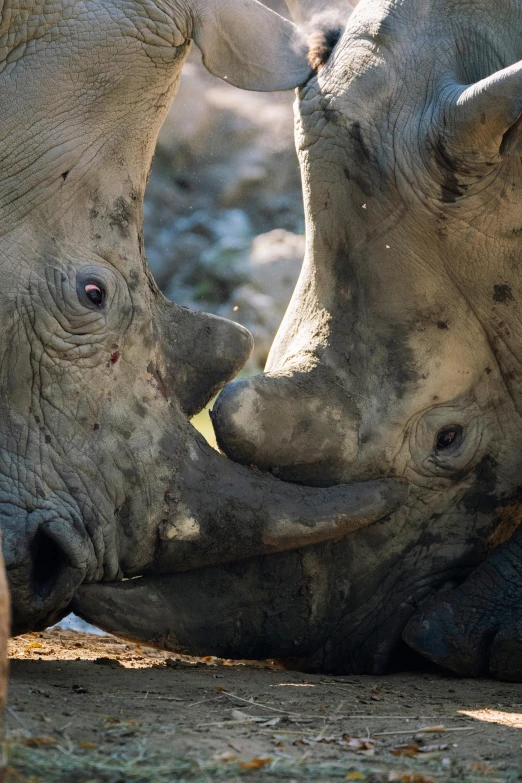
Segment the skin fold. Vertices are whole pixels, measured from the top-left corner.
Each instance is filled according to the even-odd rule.
[[[87,588],[77,606],[86,617],[102,617],[105,627],[132,632],[124,617],[156,605],[150,624],[141,620],[135,636],[211,654],[283,657],[304,668],[338,672],[384,672],[404,640],[424,656],[463,674],[487,674],[508,679],[522,678],[520,532],[522,489],[522,321],[521,221],[522,5],[519,0],[457,2],[452,0],[360,0],[326,66],[300,89],[296,106],[296,136],[303,179],[307,224],[307,252],[302,273],[263,375],[229,384],[221,394],[212,414],[219,445],[234,460],[295,483],[331,487],[349,480],[367,481],[392,476],[408,483],[409,497],[395,512],[339,541],[201,571],[127,583],[105,594],[100,587]]]
[[[4,3],[0,31],[0,97],[3,118],[0,133],[0,258],[3,282],[0,293],[1,364],[0,383],[0,527],[12,601],[13,633],[42,628],[64,616],[79,585],[211,564],[336,538],[386,515],[408,495],[408,486],[391,479],[328,489],[294,486],[231,462],[210,448],[188,423],[245,363],[253,346],[250,334],[237,324],[175,306],[160,294],[148,269],[143,248],[142,201],[158,131],[174,97],[192,39],[200,46],[209,71],[248,89],[287,89],[307,80],[311,72],[296,27],[254,0],[165,3],[66,0],[42,8],[34,1]]]

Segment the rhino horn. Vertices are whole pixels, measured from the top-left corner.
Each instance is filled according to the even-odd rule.
[[[515,152],[519,141],[518,127],[522,109],[522,61],[494,73],[490,76],[467,87],[453,84],[448,88],[451,96],[444,108],[444,139],[452,153],[457,158],[480,162],[491,159],[497,156]]]
[[[268,474],[252,470],[232,462],[212,449],[201,436],[194,432],[183,464],[174,484],[165,496],[166,512],[156,532],[153,560],[140,572],[154,574],[186,570],[223,562],[228,562],[257,555],[287,550],[345,536],[391,513],[404,503],[408,495],[408,486],[390,478],[322,488],[302,486],[283,482]]]
[[[201,0],[191,5],[185,31],[188,38],[193,38],[202,53],[205,66],[215,76],[244,89],[260,91],[274,91],[292,89],[301,85],[309,79],[312,72],[307,62],[307,44],[298,33],[295,25],[256,0],[212,0]]]

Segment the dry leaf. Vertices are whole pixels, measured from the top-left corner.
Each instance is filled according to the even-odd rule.
[[[41,737],[37,737],[21,738],[19,741],[20,744],[29,747],[50,746],[58,744],[56,738],[43,736]]]
[[[345,736],[347,739],[346,745],[351,748],[358,751],[374,751],[374,743],[368,740],[360,738],[349,738],[348,735],[343,735],[343,739]]]
[[[35,642],[30,644],[25,648],[24,652],[26,653],[30,653],[32,649],[42,649],[43,645],[39,643]]]
[[[91,742],[79,742],[77,746],[81,749],[88,750],[95,750],[97,749],[97,745]]]
[[[275,727],[280,723],[281,719],[280,717],[275,717],[263,723],[263,727]]]
[[[392,754],[396,756],[402,756],[411,758],[417,755],[419,751],[419,746],[412,744],[404,744],[396,747],[392,750]]]
[[[259,716],[255,716],[242,712],[238,710],[233,710],[231,714],[233,721],[247,722],[258,723],[264,725],[271,725],[270,721],[267,721],[266,717]]]
[[[348,780],[365,780],[366,778],[364,774],[360,772],[354,771],[356,772],[352,772],[348,773],[345,779]]]
[[[479,762],[477,763],[472,763],[468,766],[471,770],[485,774],[490,774],[494,772],[493,768],[488,765],[484,763]]]
[[[440,733],[445,732],[445,726],[443,725],[437,725],[439,726],[434,726],[424,727],[417,730],[418,735],[419,734],[428,733]]]
[[[238,757],[230,751],[225,751],[219,754],[215,754],[213,757],[216,761],[229,762],[235,761]]]
[[[266,723],[266,717],[262,717],[250,715],[242,712],[238,710],[232,710],[231,716],[234,721],[239,721],[243,722],[246,721],[254,723]]]
[[[221,686],[216,686],[215,688],[215,692],[220,693],[226,693],[227,691],[227,689]]]
[[[433,745],[425,745],[418,748],[419,752],[424,753],[428,753],[446,750],[448,748],[448,744],[435,744]]]
[[[257,757],[259,758],[254,758],[249,761],[239,762],[238,765],[241,769],[248,770],[253,770],[262,768],[273,761],[273,757]]]
[[[425,777],[424,775],[414,773],[408,774],[410,773],[390,772],[388,779],[389,783],[436,783],[432,778]]]

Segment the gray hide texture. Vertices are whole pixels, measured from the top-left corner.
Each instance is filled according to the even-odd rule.
[[[45,627],[67,612],[78,585],[210,564],[337,537],[386,514],[407,496],[407,487],[392,480],[322,490],[291,485],[233,463],[210,448],[187,422],[244,364],[253,346],[248,332],[232,322],[182,309],[162,298],[148,270],[143,249],[142,201],[157,135],[175,93],[192,38],[200,45],[208,69],[239,86],[260,89],[287,89],[303,82],[311,75],[302,45],[296,43],[295,27],[254,0],[197,0],[193,2],[64,0],[44,6],[30,0],[9,0],[2,6],[0,28],[0,262],[3,274],[0,295],[1,360],[0,389],[0,526],[11,593],[14,633]]]
[[[219,445],[233,459],[293,482],[328,487],[347,481],[394,476],[409,483],[409,498],[395,513],[342,539],[304,550],[126,586],[108,599],[95,587],[100,613],[108,617],[120,601],[126,612],[150,602],[157,608],[147,629],[142,622],[137,637],[166,639],[170,633],[192,650],[229,656],[282,656],[305,668],[341,672],[383,672],[406,650],[402,639],[431,659],[465,674],[488,673],[510,679],[522,679],[522,552],[519,532],[522,496],[522,210],[521,114],[522,110],[522,2],[518,0],[361,0],[326,66],[301,89],[296,108],[296,134],[303,177],[307,219],[307,253],[301,277],[269,358],[265,374],[231,384],[221,394],[213,414]]]

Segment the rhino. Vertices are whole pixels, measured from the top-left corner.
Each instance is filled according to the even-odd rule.
[[[6,2],[1,13],[0,97],[2,112],[0,179],[0,262],[4,281],[0,289],[1,359],[0,390],[0,530],[11,595],[13,634],[45,628],[65,615],[79,586],[211,565],[335,538],[388,514],[405,498],[409,488],[392,477],[328,488],[298,486],[230,461],[209,446],[188,421],[245,365],[252,348],[251,334],[235,323],[180,307],[162,297],[148,269],[143,245],[142,202],[157,135],[173,98],[193,40],[201,50],[206,67],[215,75],[245,89],[284,90],[305,82],[311,76],[306,43],[294,25],[255,0],[195,0],[165,4],[160,0],[58,2],[43,9],[36,3],[21,4]]]
[[[86,587],[76,601],[85,616],[136,638],[172,643],[172,647],[233,657],[277,657],[308,671],[383,673],[419,654],[459,674],[522,680],[522,265],[521,193],[522,189],[522,2],[515,0],[457,2],[453,0],[360,0],[334,49],[323,57],[317,72],[300,88],[296,106],[296,138],[302,174],[306,212],[307,251],[301,275],[263,374],[226,385],[212,410],[219,447],[231,459],[298,486],[335,487],[344,483],[395,479],[406,483],[410,493],[397,510],[340,538],[302,549],[107,587]],[[297,21],[306,20],[322,3],[289,3]]]

